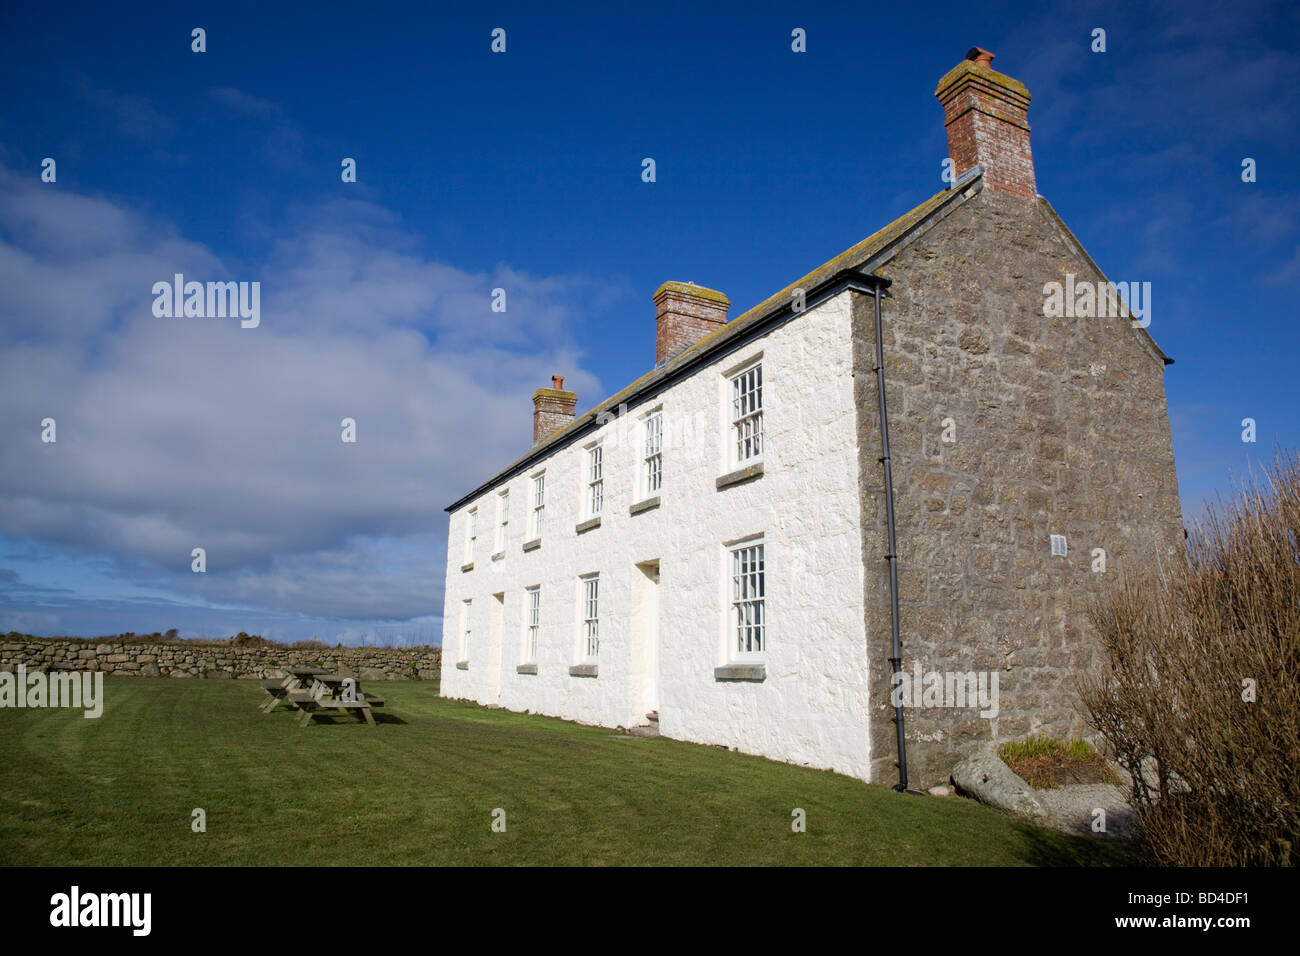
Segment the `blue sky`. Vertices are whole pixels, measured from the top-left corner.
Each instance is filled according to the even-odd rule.
[[[1027,84],[1038,186],[1111,279],[1153,283],[1152,336],[1176,362],[1165,376],[1186,517],[1281,445],[1296,448],[1300,186],[1296,182],[1300,9],[1290,3],[1126,3],[853,5],[643,5],[633,12],[578,4],[538,16],[535,6],[329,5],[60,5],[58,18],[33,5],[6,5],[0,23],[0,429],[0,630],[86,634],[178,628],[188,637],[250,631],[284,639],[436,634],[442,599],[447,505],[531,443],[531,392],[562,372],[585,408],[643,373],[654,361],[653,289],[672,278],[726,291],[736,315],[938,191],[946,142],[934,85],[975,44],[996,52],[995,67]],[[192,278],[261,281],[263,327],[155,319],[150,286],[180,270]],[[340,446],[341,417],[358,419],[358,445]],[[207,547],[208,573],[190,573],[191,547]],[[39,421],[56,419],[59,442],[39,443]],[[489,311],[493,287],[508,289],[507,313]],[[340,181],[342,158],[356,158],[358,182]],[[489,51],[493,27],[506,29],[506,54]],[[191,52],[191,28],[206,29],[207,52]],[[57,182],[39,181],[44,157],[57,160]],[[807,30],[807,53],[790,51],[793,28]],[[657,182],[641,182],[642,158],[656,159]],[[1257,443],[1241,442],[1244,417],[1257,420]],[[1244,157],[1257,161],[1257,182],[1241,182]],[[1089,49],[1096,27],[1106,30],[1106,53]]]

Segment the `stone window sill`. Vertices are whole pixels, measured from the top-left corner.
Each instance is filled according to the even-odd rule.
[[[460,571],[463,573],[471,571],[474,569],[474,562],[471,561],[464,564],[460,567]]]
[[[496,561],[500,560],[504,558],[506,553],[503,549],[491,555],[491,560]]]
[[[762,476],[764,472],[764,465],[762,461],[758,461],[747,466],[720,476],[716,480],[716,489],[720,490],[726,487],[746,482]]]
[[[631,505],[629,511],[630,515],[636,515],[660,507],[661,501],[661,497],[658,495],[638,502]]]
[[[575,527],[575,532],[580,534],[598,527],[601,525],[601,517],[597,516],[579,523]]]
[[[456,662],[456,668],[460,670],[469,670],[469,662],[466,660]]]
[[[538,675],[538,667],[536,663],[518,664],[515,671],[519,674]]]
[[[570,676],[579,677],[589,677],[594,678],[598,676],[598,664],[582,664],[570,666],[569,671]]]
[[[540,548],[542,542],[540,537],[523,542],[522,549],[525,553]]]
[[[714,673],[715,681],[732,681],[761,682],[765,680],[765,664],[731,664],[715,668]]]

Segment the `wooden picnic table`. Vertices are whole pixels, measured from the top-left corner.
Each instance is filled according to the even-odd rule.
[[[300,725],[306,727],[314,716],[340,710],[350,712],[373,727],[375,723],[371,708],[384,706],[385,699],[376,695],[363,693],[357,680],[349,675],[328,675],[319,673],[314,676],[311,690],[307,692],[298,691],[289,695],[290,701],[302,711]],[[350,695],[345,691],[348,680],[352,682],[355,693]]]
[[[282,702],[301,711],[300,725],[307,726],[314,715],[342,711],[350,712],[370,725],[375,725],[372,708],[385,706],[385,699],[378,695],[361,692],[359,681],[348,674],[326,674],[322,668],[306,666],[282,668],[283,678],[259,682],[269,697],[262,705],[263,713],[270,713]],[[348,681],[352,682],[353,693],[348,692]]]

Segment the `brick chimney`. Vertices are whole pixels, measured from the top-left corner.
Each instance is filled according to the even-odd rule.
[[[949,155],[954,162],[953,176],[958,176],[980,163],[985,169],[984,179],[987,187],[1025,199],[1032,199],[1037,195],[1026,115],[1031,96],[1023,84],[993,69],[990,64],[995,54],[976,47],[967,52],[967,57],[940,80],[935,94],[944,108]]]
[[[563,427],[573,421],[577,397],[576,393],[563,389],[564,376],[553,376],[553,388],[539,388],[533,396],[534,410],[534,443],[536,444],[556,430]]]
[[[726,314],[730,303],[727,297],[720,292],[689,283],[669,281],[660,286],[653,296],[657,311],[656,366],[680,353],[703,337],[726,323]]]

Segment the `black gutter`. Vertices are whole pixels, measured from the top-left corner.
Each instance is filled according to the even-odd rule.
[[[891,688],[897,688],[902,667],[898,575],[898,562],[892,468],[887,411],[885,373],[883,351],[883,330],[881,296],[882,290],[878,285],[874,293],[875,357],[881,440],[881,458],[885,490],[888,548],[885,557],[889,564],[892,638],[890,663],[893,669]],[[903,707],[900,702],[895,704],[895,715],[899,776],[899,782],[893,789],[900,792],[907,792],[907,766]]]
[[[889,659],[893,672],[891,688],[898,687],[902,667],[896,529],[891,457],[887,411],[883,342],[882,297],[886,296],[891,280],[859,273],[856,277],[860,283],[849,287],[874,297],[875,347],[875,360],[881,440],[881,455],[879,459],[883,466],[887,525],[887,551],[885,558],[889,563],[891,614],[891,655]],[[895,704],[895,715],[899,777],[899,783],[891,789],[900,792],[907,792],[907,765],[903,706]]]
[[[672,385],[783,324],[848,289],[870,294],[889,285],[889,280],[846,267],[805,292],[803,309],[795,311],[793,303],[777,307],[766,315],[749,323],[743,331],[701,351],[623,402],[629,411],[650,400]],[[449,513],[478,498],[493,488],[525,471],[534,464],[589,434],[609,421],[609,412],[618,413],[617,407],[591,410],[584,415],[586,421],[576,427],[561,440],[539,447],[443,510]]]

